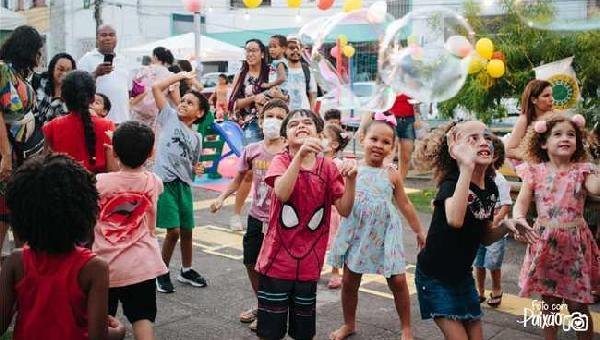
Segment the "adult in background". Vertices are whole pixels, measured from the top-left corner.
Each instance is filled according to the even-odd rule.
[[[193,90],[200,92],[204,91],[204,85],[199,81],[197,77],[190,79],[185,79],[181,80],[179,84],[180,92],[180,96],[183,97],[188,91]],[[170,67],[170,71],[174,73],[185,72],[192,72],[193,68],[191,64],[188,60],[183,59],[176,62],[178,63],[171,68]]]
[[[0,47],[0,255],[8,227],[9,216],[4,196],[7,182],[13,171],[18,166],[30,155],[29,150],[34,155],[38,150],[34,147],[39,144],[34,140],[37,136],[41,136],[39,152],[43,143],[39,122],[36,122],[33,112],[35,105],[35,91],[27,80],[40,61],[43,44],[43,38],[32,26],[18,26]]]
[[[86,53],[78,62],[79,68],[92,74],[96,81],[96,85],[97,91],[104,94],[110,99],[112,106],[107,118],[118,124],[129,119],[129,92],[132,87],[132,76],[124,58],[115,54],[115,50],[117,43],[117,35],[115,29],[109,25],[102,25],[98,27],[96,35],[97,44],[97,48]]]
[[[404,180],[408,173],[411,158],[414,146],[414,140],[416,139],[415,124],[416,118],[414,106],[408,101],[412,99],[403,94],[397,96],[393,105],[389,110],[396,118],[397,123],[396,126],[398,162],[400,172]]]
[[[300,53],[301,45],[297,37],[288,37],[286,53],[288,61],[288,65],[287,86],[289,98],[289,105],[290,111],[298,109],[308,109],[313,110],[317,94],[317,87],[315,79],[311,75],[308,65],[302,62],[302,59]]]
[[[37,115],[40,120],[45,123],[57,117],[67,114],[68,110],[61,96],[61,85],[65,75],[71,71],[76,69],[76,63],[72,56],[66,53],[57,53],[50,61],[47,71],[40,74],[35,73],[32,79],[32,84],[36,92],[37,108]]]

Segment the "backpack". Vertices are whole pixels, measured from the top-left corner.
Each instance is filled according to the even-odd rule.
[[[152,207],[152,200],[146,193],[132,192],[121,192],[104,197],[100,202],[100,211],[97,223],[101,225],[101,233],[109,243],[114,244],[124,241],[133,237],[137,232],[142,223],[143,218]]]

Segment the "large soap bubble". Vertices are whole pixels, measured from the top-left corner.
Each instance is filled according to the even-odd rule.
[[[474,34],[470,26],[464,18],[451,10],[441,8],[437,9],[426,8],[410,12],[401,19],[396,21],[388,27],[379,52],[379,72],[383,82],[391,86],[396,91],[423,102],[439,102],[455,96],[466,80],[472,49]]]
[[[596,1],[580,0],[522,0],[513,2],[513,9],[520,17],[525,25],[536,28],[547,30],[572,31],[595,30],[600,28],[600,2]]]
[[[312,58],[311,57],[311,52],[314,46],[314,44],[322,29],[324,25],[330,18],[317,17],[309,21],[301,27],[297,35],[298,40],[299,40],[302,46],[301,54],[304,60],[310,63]]]
[[[393,103],[394,94],[393,90],[378,80],[377,61],[379,45],[387,27],[393,21],[393,17],[386,13],[385,2],[377,2],[369,8],[335,15],[318,24],[320,32],[314,40],[310,62],[316,81],[326,93],[326,97],[336,100],[335,106],[340,109],[387,110]],[[301,35],[306,36],[315,30],[306,26],[301,29]]]

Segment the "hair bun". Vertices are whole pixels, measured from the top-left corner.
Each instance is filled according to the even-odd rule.
[[[534,124],[534,128],[535,132],[541,134],[546,132],[547,130],[547,122],[543,120],[539,121],[536,121]]]

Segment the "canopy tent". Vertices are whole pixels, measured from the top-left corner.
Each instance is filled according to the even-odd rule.
[[[177,59],[195,59],[195,54],[194,47],[195,39],[193,33],[189,33],[158,40],[153,42],[138,46],[125,49],[122,52],[129,57],[140,57],[146,55],[151,55],[153,49],[160,46],[169,49]],[[224,61],[235,61],[244,59],[244,49],[232,45],[203,35],[201,38],[201,53],[200,57],[203,62]]]
[[[18,26],[26,24],[26,18],[20,14],[14,12],[0,6],[0,31],[10,31],[14,30]]]

